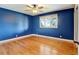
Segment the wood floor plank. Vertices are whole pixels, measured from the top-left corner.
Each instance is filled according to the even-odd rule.
[[[78,51],[76,44],[72,42],[70,42],[59,40],[45,38],[41,37],[33,36],[31,37],[25,38],[18,40],[6,43],[0,45],[0,55],[77,55],[78,53],[78,52],[77,49]]]

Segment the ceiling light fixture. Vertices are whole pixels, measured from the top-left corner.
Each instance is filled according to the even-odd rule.
[[[41,12],[44,7],[43,5],[39,5],[34,4],[30,5],[26,5],[26,10],[24,11],[30,11],[34,14],[39,13],[37,12]]]
[[[35,9],[33,10],[32,11],[33,14],[38,13],[38,10]]]

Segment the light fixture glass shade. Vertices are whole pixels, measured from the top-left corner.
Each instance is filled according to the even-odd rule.
[[[38,12],[38,11],[34,9],[34,10],[31,11],[34,13],[34,14]]]

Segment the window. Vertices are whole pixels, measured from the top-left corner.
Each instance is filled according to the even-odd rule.
[[[58,28],[58,18],[57,14],[54,14],[52,15],[41,16],[40,18],[40,28]]]

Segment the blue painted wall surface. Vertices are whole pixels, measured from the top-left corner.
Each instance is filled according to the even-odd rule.
[[[44,14],[33,17],[33,27],[34,31],[33,32],[37,34],[40,34],[48,36],[56,37],[60,37],[61,34],[62,36],[62,38],[69,39],[73,39],[74,37],[74,17],[73,19],[74,15],[73,12],[74,14],[74,10],[72,9],[68,9],[66,10],[65,10],[54,12]],[[47,28],[49,29],[40,28],[39,23],[39,17],[42,16],[51,14],[55,14],[56,12],[58,15],[58,28],[57,29],[55,28]]]
[[[16,37],[16,35],[21,36],[31,34],[40,34],[48,36],[57,37],[61,36],[60,35],[64,36],[61,38],[72,39],[74,38],[74,20],[73,16],[74,18],[73,11],[74,13],[73,9],[69,9],[55,12],[48,13],[36,16],[31,16],[20,13],[13,11],[1,8],[0,9],[0,40],[6,40],[7,39]],[[56,13],[58,14],[58,28],[57,29],[53,28],[44,29],[40,28],[39,23],[39,17],[45,15],[53,14]],[[9,15],[10,17],[13,16],[12,18],[8,18]]]
[[[30,19],[33,17],[28,15],[23,14],[13,11],[8,10],[6,9],[0,8],[0,40],[6,40],[7,39],[16,37],[16,35],[20,36],[30,34],[31,32],[31,24],[28,24],[32,22],[31,21]]]

